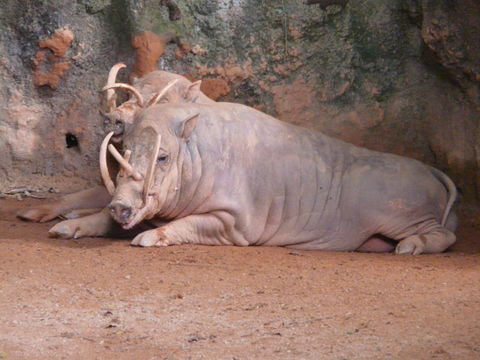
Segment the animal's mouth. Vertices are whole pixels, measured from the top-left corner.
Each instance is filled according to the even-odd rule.
[[[143,218],[145,206],[143,208],[133,212],[131,216],[126,221],[120,222],[120,224],[124,230],[128,230],[140,223]]]
[[[122,142],[123,138],[123,133],[119,133],[121,134],[115,134],[111,137],[111,141],[115,143],[119,143]]]
[[[131,220],[125,223],[121,223],[121,225],[124,230],[128,230],[132,228],[132,227],[136,225],[135,221],[134,220],[134,219]]]

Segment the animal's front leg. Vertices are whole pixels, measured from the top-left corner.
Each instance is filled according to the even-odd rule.
[[[107,208],[98,213],[80,218],[67,220],[60,222],[54,226],[49,230],[49,234],[51,237],[74,238],[93,236],[102,236],[106,235],[116,227],[114,226],[118,226],[111,217]]]
[[[133,239],[132,244],[145,247],[152,246],[164,246],[184,244],[221,245],[231,245],[234,243],[228,240],[230,238],[224,222],[219,216],[212,214],[203,214],[199,215],[191,215],[171,222],[161,227],[143,232],[138,235]]]

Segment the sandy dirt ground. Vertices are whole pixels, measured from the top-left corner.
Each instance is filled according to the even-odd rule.
[[[458,242],[451,251],[439,255],[399,256],[384,254],[339,253],[295,251],[287,248],[179,246],[164,248],[132,248],[126,240],[93,238],[71,241],[48,238],[47,231],[54,223],[34,224],[16,220],[14,212],[21,207],[39,203],[37,199],[20,201],[3,199],[0,204],[0,359],[335,359],[480,359],[480,227],[471,226],[460,228]]]

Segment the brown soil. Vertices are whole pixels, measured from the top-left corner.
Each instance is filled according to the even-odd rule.
[[[284,248],[180,246],[164,248],[132,248],[126,240],[93,238],[71,241],[47,238],[47,230],[52,224],[33,224],[16,220],[14,214],[18,208],[39,203],[34,200],[17,201],[3,199],[0,205],[0,358],[13,359],[480,359],[480,228],[469,227],[459,230],[459,241],[449,253],[435,255],[397,256],[390,254],[339,253],[296,251]]]

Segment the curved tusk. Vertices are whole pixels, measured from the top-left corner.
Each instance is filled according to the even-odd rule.
[[[126,162],[129,163],[131,155],[131,150],[129,150],[127,149],[124,154],[124,156],[123,156]],[[121,169],[120,173],[123,175],[123,169]]]
[[[122,83],[113,83],[115,84],[108,85],[102,88],[102,91],[110,91],[108,90],[119,88],[124,89],[132,93],[135,97],[139,106],[143,108],[144,107],[144,103],[142,95],[139,93],[137,89],[130,85]]]
[[[109,146],[108,144],[108,149],[110,152],[120,164],[127,173],[127,174],[132,176],[135,180],[139,181],[142,180],[142,175],[136,171],[135,170],[122,156],[111,143]]]
[[[105,185],[109,194],[113,196],[115,191],[115,185],[112,180],[110,176],[107,164],[107,147],[110,140],[114,133],[113,130],[105,137],[101,145],[100,150],[99,161],[101,173],[102,178]]]
[[[131,150],[126,150],[124,155],[124,159],[128,162],[129,162],[131,155]]]
[[[178,78],[174,80],[170,81],[161,91],[148,102],[147,107],[153,106],[154,105],[158,103],[161,99],[174,84],[178,82]]]
[[[117,75],[120,69],[124,68],[127,66],[123,63],[118,63],[114,65],[113,65],[109,72],[109,73],[106,86],[109,86],[115,83]],[[116,108],[116,101],[115,90],[111,89],[107,91],[107,105],[110,113],[112,111]]]
[[[145,205],[146,203],[148,198],[148,194],[150,189],[153,178],[154,172],[161,143],[161,135],[157,133],[157,137],[153,154],[152,158],[151,158],[149,166],[147,170],[146,177],[144,184],[143,193],[143,199]]]

